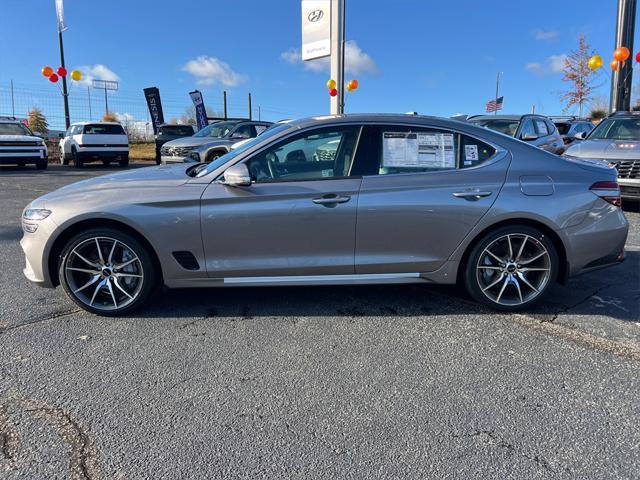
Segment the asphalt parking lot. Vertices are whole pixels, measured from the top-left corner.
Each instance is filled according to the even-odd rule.
[[[334,287],[170,291],[158,296],[147,309],[130,318],[99,318],[80,310],[58,290],[35,288],[22,276],[20,213],[29,200],[68,183],[119,169],[94,166],[81,170],[53,165],[47,171],[0,167],[0,477],[10,479],[271,478],[637,478],[640,467],[640,218],[637,205],[626,210],[631,227],[625,264],[572,279],[567,286],[558,286],[545,304],[526,314],[498,314],[476,305],[455,288],[412,286]]]

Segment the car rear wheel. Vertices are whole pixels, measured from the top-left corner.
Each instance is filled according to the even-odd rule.
[[[92,229],[75,236],[68,241],[64,248],[59,265],[59,278],[65,292],[77,305],[90,312],[102,315],[111,316],[126,314],[141,306],[147,299],[154,289],[156,275],[153,261],[150,254],[138,240],[132,236],[115,229]]]
[[[71,154],[74,163],[74,167],[77,168],[81,168],[85,165],[83,165],[83,161],[80,159],[76,149],[72,147]]]
[[[553,242],[542,232],[535,228],[523,225],[515,225],[503,227],[489,233],[473,248],[468,259],[464,274],[465,285],[470,295],[477,301],[502,311],[519,311],[530,307],[544,298],[556,280],[559,268],[559,258]]]

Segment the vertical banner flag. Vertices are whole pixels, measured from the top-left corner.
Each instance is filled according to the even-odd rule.
[[[147,103],[152,121],[152,123],[154,134],[157,134],[159,125],[164,123],[164,119],[160,96],[159,89],[156,87],[144,88],[144,93]]]
[[[198,130],[203,128],[208,125],[207,115],[201,91],[196,90],[188,93],[190,96],[194,104],[195,108],[197,126]]]
[[[62,32],[66,30],[67,28],[64,21],[64,15],[63,0],[55,0],[56,11],[57,19],[58,32]]]
[[[331,55],[331,0],[302,0],[302,45],[301,54],[304,61],[325,57]]]

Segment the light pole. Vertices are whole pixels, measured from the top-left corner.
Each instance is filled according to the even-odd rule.
[[[344,59],[345,37],[345,0],[331,0],[331,54],[330,58],[331,72],[331,78],[336,80],[338,94],[334,97],[330,97],[330,108],[331,114],[344,114]]]
[[[613,71],[611,83],[610,113],[618,110],[625,111],[630,110],[631,99],[633,58],[621,64],[617,70]],[[633,42],[635,30],[636,0],[619,0],[616,28],[616,33],[614,49],[625,46],[633,53]]]

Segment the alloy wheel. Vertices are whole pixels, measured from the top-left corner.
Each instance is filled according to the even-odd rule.
[[[88,307],[103,311],[111,311],[120,310],[126,307],[136,300],[142,291],[144,280],[144,272],[142,263],[139,257],[133,249],[123,242],[114,238],[103,236],[96,236],[84,240],[76,245],[66,257],[64,265],[64,274],[70,292],[75,298]]]
[[[476,267],[476,278],[481,291],[490,301],[503,306],[516,307],[532,301],[543,292],[550,279],[552,270],[551,257],[547,249],[541,241],[530,235],[522,233],[511,233],[502,236],[491,242],[480,254]]]

